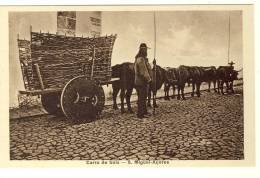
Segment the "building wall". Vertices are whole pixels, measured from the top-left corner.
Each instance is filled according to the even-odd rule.
[[[101,35],[102,30],[101,29],[101,12],[77,12],[76,33],[79,35],[88,36],[92,37],[95,35],[96,37]]]
[[[24,86],[22,76],[19,60],[18,54],[17,39],[17,34],[19,34],[19,38],[30,40],[30,25],[32,26],[32,30],[37,32],[42,31],[42,32],[57,33],[57,12],[10,12],[9,15],[9,93],[9,102],[10,100],[9,106],[14,107],[18,105],[18,101],[17,96],[19,90],[24,90]],[[95,26],[91,25],[90,17],[99,18],[101,19],[101,12],[77,12],[76,15],[77,19],[76,26],[76,36],[91,36],[91,31],[95,31],[101,33],[101,26]]]
[[[10,100],[9,106],[12,107],[18,105],[17,95],[19,90],[24,90],[24,86],[22,76],[19,60],[17,42],[17,34],[19,34],[19,38],[24,39],[30,40],[30,24],[33,31],[41,31],[45,32],[56,33],[57,25],[57,21],[56,12],[10,12],[9,15],[9,70],[9,102]]]
[[[74,36],[76,32],[76,11],[58,11],[57,14],[57,31],[59,35],[61,35]]]

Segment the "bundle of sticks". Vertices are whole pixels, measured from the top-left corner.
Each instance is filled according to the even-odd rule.
[[[34,68],[34,64],[38,64],[42,78],[43,82],[45,88],[59,88],[64,86],[68,81],[77,76],[81,75],[85,75],[90,78],[93,73],[92,79],[104,82],[111,80],[111,61],[113,46],[117,35],[113,35],[107,36],[94,38],[72,37],[52,34],[46,33],[41,33],[31,32],[31,40],[30,47],[28,51],[28,56],[30,56],[32,71],[28,80],[30,80],[29,85],[34,89],[40,89],[40,83],[38,79],[37,74]],[[25,57],[20,55],[20,60]],[[91,69],[93,64],[93,70]]]

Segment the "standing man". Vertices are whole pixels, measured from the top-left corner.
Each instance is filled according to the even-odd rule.
[[[148,63],[147,54],[147,50],[148,48],[146,44],[145,43],[141,43],[139,49],[139,51],[135,58],[134,68],[135,70],[135,84],[137,92],[138,97],[138,101],[137,103],[138,107],[137,116],[139,118],[144,118],[147,113],[146,102],[147,96],[148,84],[152,81],[151,70],[150,64]]]

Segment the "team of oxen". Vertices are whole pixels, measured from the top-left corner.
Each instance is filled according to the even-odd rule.
[[[175,98],[175,89],[177,89],[177,100],[181,99],[185,100],[185,93],[184,95],[185,84],[192,85],[192,89],[191,96],[193,97],[195,93],[199,98],[201,94],[200,89],[201,85],[204,81],[208,83],[208,91],[210,92],[211,83],[213,83],[214,91],[224,95],[223,85],[226,84],[226,93],[234,93],[233,85],[233,81],[238,79],[238,72],[234,70],[233,66],[220,66],[217,68],[214,66],[207,67],[191,66],[186,66],[182,65],[177,68],[163,68],[156,64],[156,70],[154,66],[152,69],[153,74],[156,71],[156,76],[149,85],[147,105],[151,107],[151,95],[153,94],[156,96],[157,91],[164,85],[165,99],[170,101],[170,98]],[[131,106],[130,100],[134,87],[134,76],[135,78],[134,69],[134,63],[124,62],[126,63],[118,64],[112,67],[112,77],[116,77],[120,79],[112,84],[113,92],[113,108],[118,110],[116,99],[120,90],[121,108],[121,112],[124,113],[125,112],[124,105],[124,100],[126,100],[128,112],[133,113]],[[169,97],[169,92],[172,87],[173,95]],[[152,106],[157,108],[156,99]]]

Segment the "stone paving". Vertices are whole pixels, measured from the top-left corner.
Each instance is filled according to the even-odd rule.
[[[236,95],[219,95],[215,93],[203,92],[201,98],[194,97],[179,101],[175,99],[170,101],[158,100],[159,108],[156,109],[156,115],[142,120],[136,118],[134,114],[125,114],[121,115],[119,110],[105,109],[98,120],[88,123],[73,123],[63,117],[59,118],[49,115],[40,116],[31,118],[19,119],[14,119],[10,120],[10,160],[94,160],[98,159],[107,160],[195,160],[214,160],[218,159],[231,160],[244,159],[243,147],[244,143],[243,124],[243,96],[242,85],[235,88]]]

